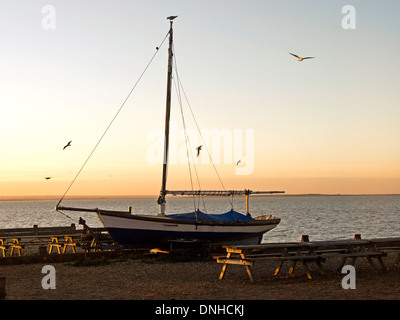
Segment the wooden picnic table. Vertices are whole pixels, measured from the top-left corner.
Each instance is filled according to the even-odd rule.
[[[227,255],[215,257],[218,263],[224,264],[223,265],[219,278],[223,280],[228,264],[244,265],[251,281],[255,281],[250,268],[256,260],[270,260],[279,261],[279,265],[275,270],[274,275],[278,275],[282,267],[285,262],[291,262],[292,264],[289,270],[289,276],[293,273],[297,262],[301,262],[309,279],[313,279],[307,263],[314,262],[322,276],[324,272],[322,264],[327,258],[338,257],[342,257],[342,267],[345,263],[347,258],[351,259],[352,266],[358,257],[362,257],[367,258],[372,268],[377,270],[372,260],[373,257],[378,260],[382,270],[387,270],[381,258],[385,255],[385,252],[378,250],[374,242],[369,240],[352,239],[349,240],[313,241],[314,242],[305,241],[301,242],[279,243],[269,243],[253,245],[224,246]]]
[[[27,246],[45,246],[49,245],[50,249],[49,253],[53,252],[52,251],[53,247],[57,248],[60,254],[60,248],[63,247],[63,253],[65,253],[67,247],[71,246],[75,254],[75,248],[77,243],[75,239],[81,239],[83,235],[75,233],[73,234],[59,235],[55,236],[49,235],[37,235],[15,236],[4,236],[0,237],[0,252],[4,258],[6,255],[6,250],[11,247],[10,256],[13,256],[15,248],[19,256],[21,256],[21,250]],[[58,241],[63,238],[65,241]],[[51,240],[49,243],[49,239]]]
[[[383,262],[382,257],[386,255],[386,253],[377,249],[376,245],[373,241],[369,240],[353,239],[355,240],[342,240],[320,241],[316,241],[310,242],[310,245],[314,247],[316,254],[320,255],[325,258],[334,257],[342,257],[342,262],[340,268],[339,266],[340,271],[345,264],[347,259],[350,258],[350,265],[354,266],[357,258],[361,257],[367,259],[370,265],[374,270],[378,270],[373,262],[373,258],[377,259],[381,268],[381,271],[385,271],[386,267]]]
[[[19,256],[21,256],[21,249],[24,247],[20,242],[21,239],[18,237],[4,237],[0,238],[0,250],[2,250],[2,256],[5,257],[6,255],[5,251],[9,248],[11,248],[10,255],[11,257],[13,254],[15,249],[16,249]],[[7,240],[7,239],[9,239],[8,243]]]
[[[46,246],[50,246],[50,254],[53,248],[57,248],[57,252],[61,254],[61,248],[64,254],[69,246],[75,254],[75,248],[80,244],[82,248],[87,252],[91,250],[102,251],[104,242],[110,242],[109,235],[102,234],[107,230],[104,228],[90,228],[84,223],[84,229],[76,229],[74,222],[71,226],[59,227],[39,227],[35,225],[31,228],[16,228],[0,229],[0,257],[5,257],[7,249],[11,248],[11,256],[15,251],[21,256],[21,249],[32,246],[39,246],[39,250],[40,254],[47,252]]]
[[[222,280],[226,271],[228,264],[244,265],[251,281],[253,282],[254,278],[250,268],[256,260],[275,260],[280,262],[280,264],[275,270],[274,275],[278,275],[285,261],[291,261],[292,265],[288,273],[292,275],[297,262],[300,261],[303,265],[305,267],[308,278],[312,279],[307,263],[313,261],[316,263],[321,273],[323,273],[321,262],[324,259],[312,253],[312,248],[307,242],[300,242],[298,243],[273,243],[258,245],[243,245],[231,247],[229,246],[224,246],[227,253],[226,257],[217,257],[217,263],[224,263],[219,279]]]

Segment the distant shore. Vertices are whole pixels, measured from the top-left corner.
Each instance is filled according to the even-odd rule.
[[[122,196],[114,195],[82,195],[80,196],[71,196],[65,197],[65,200],[93,200],[132,199],[157,199],[159,195],[120,195]],[[396,196],[400,195],[400,194],[322,194],[310,193],[308,194],[283,194],[261,195],[254,195],[251,197],[311,197],[334,196]],[[29,195],[25,196],[0,196],[0,201],[49,201],[53,200],[56,201],[60,200],[60,196],[48,195],[42,196]],[[172,198],[178,198],[175,196],[169,196]]]

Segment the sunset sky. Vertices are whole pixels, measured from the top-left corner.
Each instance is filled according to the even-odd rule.
[[[207,147],[213,154],[215,165],[226,189],[285,190],[287,194],[321,193],[337,194],[400,193],[400,2],[396,0],[329,1],[305,0],[268,1],[218,0],[187,1],[171,0],[136,1],[76,0],[25,1],[3,0],[0,4],[0,196],[61,196],[67,189],[169,30],[168,15],[179,15],[174,21],[174,45],[179,77],[202,133],[226,137],[218,143],[213,139]],[[157,150],[164,125],[167,59],[166,41],[117,118],[69,191],[67,195],[157,195],[161,185],[161,170]],[[173,88],[171,147],[168,189],[190,189],[189,172],[184,160],[185,150],[178,99]],[[204,147],[197,159],[195,147],[204,144],[196,135],[191,145],[202,189],[221,189],[220,183]],[[342,22],[347,16],[341,9],[350,3],[355,9],[355,29],[343,29]],[[191,133],[197,130],[184,99],[185,121]],[[316,58],[299,62],[288,52]],[[63,151],[63,146],[71,139],[73,144]]]

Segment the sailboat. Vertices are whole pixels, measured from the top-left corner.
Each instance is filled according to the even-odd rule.
[[[269,215],[263,215],[252,218],[249,212],[249,195],[254,194],[261,194],[284,193],[284,191],[253,191],[248,189],[240,190],[189,190],[173,191],[167,189],[167,175],[169,140],[169,130],[171,103],[171,91],[173,55],[173,21],[177,16],[167,17],[170,21],[168,59],[166,107],[165,122],[164,158],[162,174],[162,184],[158,200],[159,212],[146,215],[133,214],[129,211],[115,211],[99,209],[80,208],[61,206],[62,198],[56,207],[56,211],[68,211],[95,212],[115,242],[122,246],[133,247],[142,247],[155,246],[170,241],[176,240],[205,242],[215,244],[257,244],[261,242],[263,234],[279,225],[280,219]],[[166,215],[166,195],[173,195],[206,197],[217,196],[221,197],[246,196],[246,214],[242,214],[232,209],[222,214],[209,214],[196,209],[192,212]]]

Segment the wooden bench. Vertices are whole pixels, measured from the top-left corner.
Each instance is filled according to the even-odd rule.
[[[353,267],[358,257],[367,258],[368,261],[370,265],[373,269],[377,270],[376,266],[375,265],[372,260],[372,258],[377,258],[378,261],[381,267],[381,271],[386,271],[386,267],[383,262],[382,257],[388,255],[384,252],[380,251],[362,251],[358,252],[352,252],[340,253],[332,255],[321,254],[322,257],[327,258],[337,257],[342,258],[342,262],[339,268],[337,269],[341,270],[345,264],[347,258],[351,258],[350,266],[351,264]]]
[[[311,244],[318,247],[320,247],[315,251],[320,255],[325,258],[342,258],[342,263],[338,269],[341,270],[346,262],[347,258],[351,259],[350,263],[353,267],[358,257],[366,258],[373,269],[378,270],[373,262],[372,258],[376,258],[380,265],[382,271],[387,271],[386,267],[383,262],[382,257],[387,255],[384,251],[378,250],[374,241],[362,239],[360,234],[355,234],[353,240],[322,241],[317,241]]]
[[[7,250],[9,246],[6,244],[4,244],[5,239],[1,238],[0,239],[0,249],[2,253],[2,256],[5,257],[6,257],[6,250]]]
[[[388,252],[398,252],[397,256],[393,265],[396,267],[400,267],[400,238],[377,238],[375,239],[371,239],[371,242],[380,250],[387,253]]]
[[[50,245],[49,251],[49,254],[52,254],[53,248],[57,248],[57,249],[58,254],[61,254],[61,250],[60,249],[62,246],[63,245],[58,242],[58,237],[51,237],[51,242],[47,243]]]
[[[21,249],[25,247],[24,246],[20,244],[20,238],[11,238],[12,242],[9,243],[9,247],[11,248],[10,255],[11,256],[13,256],[14,250],[15,249],[17,249],[18,256],[21,256]]]
[[[399,267],[400,265],[400,247],[381,247],[378,249],[386,253],[391,252],[396,252],[398,253],[393,264],[395,267]]]
[[[59,237],[53,236],[55,237],[51,237],[51,242],[48,243],[49,246],[50,244],[49,253],[50,254],[52,254],[53,250],[54,247],[55,249],[56,247],[58,254],[65,254],[68,247],[71,247],[74,254],[75,252],[76,254],[76,242],[74,241],[73,240],[72,236],[64,236],[65,241],[60,242],[59,239]],[[62,252],[61,250],[62,247]]]
[[[74,242],[71,236],[65,236],[65,242],[63,244],[63,248],[62,253],[64,254],[66,251],[67,247],[71,247],[74,254],[75,252],[76,254],[76,242]]]

